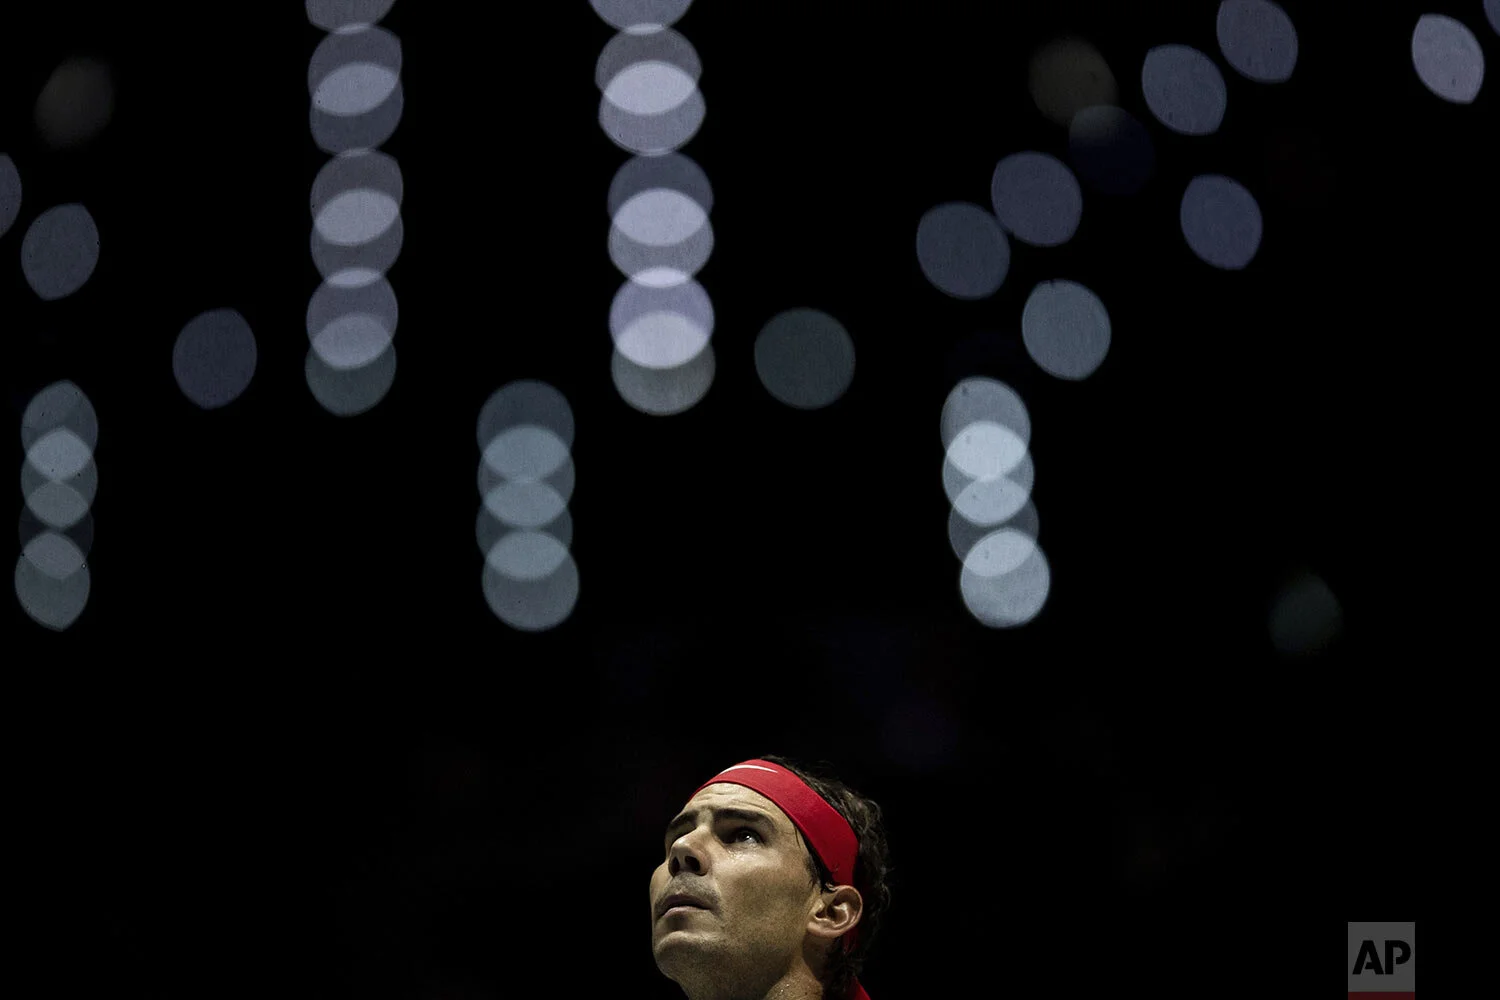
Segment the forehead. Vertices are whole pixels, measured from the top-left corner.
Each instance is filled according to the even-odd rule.
[[[702,808],[715,808],[735,806],[759,810],[769,815],[779,829],[791,829],[792,825],[789,819],[774,802],[754,789],[732,783],[718,782],[704,787],[683,806],[683,811],[695,813]]]
[[[688,800],[676,818],[680,822],[684,823],[688,816],[695,824],[703,810],[725,810],[730,807],[765,815],[779,834],[794,834],[796,841],[802,841],[801,834],[796,833],[796,826],[776,804],[755,790],[738,784],[731,784],[726,781],[715,781]]]

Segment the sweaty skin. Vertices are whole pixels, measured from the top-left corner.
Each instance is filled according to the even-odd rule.
[[[689,1000],[822,1000],[819,978],[828,949],[859,922],[863,900],[852,886],[842,885],[827,893],[810,883],[806,866],[809,850],[795,825],[770,799],[749,787],[723,782],[705,786],[683,808],[693,819],[664,837],[664,861],[651,873],[650,886],[653,955],[658,968],[684,990]],[[657,903],[678,891],[703,899],[709,906],[658,918]],[[729,807],[764,813],[763,824],[732,817],[715,818],[712,810]]]

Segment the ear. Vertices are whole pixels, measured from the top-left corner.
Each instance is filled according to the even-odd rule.
[[[818,938],[831,941],[849,932],[858,924],[862,916],[863,903],[861,895],[853,886],[843,885],[822,894],[818,906],[809,919],[808,932]]]

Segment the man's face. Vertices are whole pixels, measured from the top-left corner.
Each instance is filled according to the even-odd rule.
[[[821,892],[811,882],[806,869],[807,849],[794,825],[773,802],[753,789],[727,782],[705,786],[684,808],[687,818],[667,829],[663,842],[664,860],[651,875],[650,888],[653,954],[659,969],[694,995],[710,995],[725,983],[752,986],[774,983],[802,955],[809,919],[820,907]],[[658,903],[674,893],[687,893],[703,901],[707,907],[659,916]],[[753,812],[759,819],[720,814],[720,809]]]

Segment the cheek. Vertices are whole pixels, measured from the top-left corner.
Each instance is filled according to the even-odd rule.
[[[764,928],[768,931],[795,923],[801,903],[790,890],[777,887],[773,884],[759,883],[752,888],[738,895],[732,919],[745,921]]]

